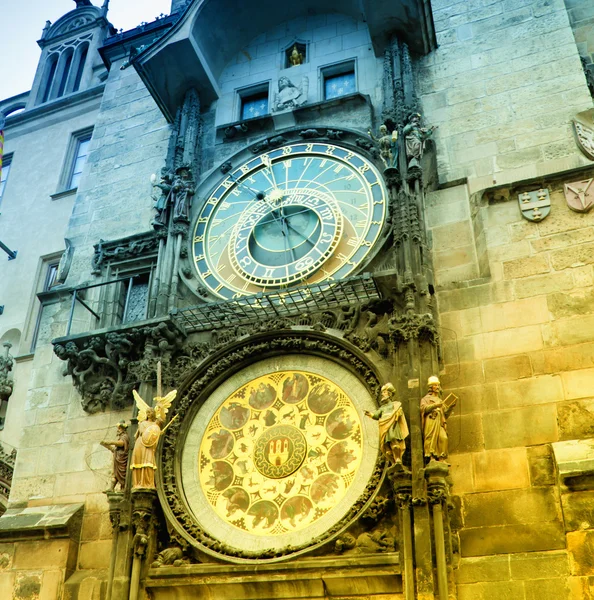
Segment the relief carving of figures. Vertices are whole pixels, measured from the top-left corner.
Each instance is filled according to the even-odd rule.
[[[115,491],[116,485],[119,485],[120,492],[124,490],[128,463],[129,444],[128,425],[122,420],[117,427],[117,440],[99,442],[101,445],[109,450],[113,453],[113,466],[112,481],[110,491]]]
[[[407,119],[407,123],[403,129],[403,133],[405,140],[406,151],[409,171],[421,170],[421,160],[425,150],[426,142],[433,134],[436,127],[427,128],[421,127],[421,115],[418,113],[411,113]]]
[[[189,223],[189,214],[192,198],[195,192],[195,185],[190,168],[187,166],[180,166],[176,171],[171,190],[173,207],[173,219],[174,223],[180,222]]]
[[[398,169],[398,157],[399,153],[398,144],[398,132],[396,128],[390,133],[386,125],[382,124],[379,129],[379,137],[376,138],[370,129],[368,132],[369,136],[377,143],[380,153],[380,157],[385,166],[386,169]]]
[[[402,457],[406,448],[405,440],[409,433],[408,428],[401,404],[396,398],[396,390],[393,384],[388,383],[382,386],[380,393],[380,406],[378,410],[373,413],[369,411],[365,411],[365,415],[379,422],[380,448],[385,457],[391,465],[402,465]]]
[[[166,421],[168,411],[177,393],[175,389],[164,397],[158,396],[154,398],[155,408],[149,407],[134,389],[133,393],[138,409],[138,417],[139,423],[134,446],[130,468],[132,472],[132,486],[135,490],[139,488],[148,489],[155,489],[155,472],[157,468],[155,455],[157,444],[161,435],[165,430],[164,426]]]
[[[155,218],[153,219],[152,224],[155,229],[158,229],[167,227],[168,208],[170,203],[173,181],[173,174],[166,168],[162,168],[161,171],[160,181],[156,183],[156,174],[151,177],[153,188],[160,190],[160,195],[155,200],[154,208],[156,212]]]
[[[446,399],[441,400],[441,387],[439,379],[435,376],[431,376],[428,381],[428,392],[421,400],[420,406],[422,427],[424,446],[424,455],[427,460],[435,460],[442,461],[446,459],[448,455],[448,450],[447,419],[451,413],[458,399],[454,394],[450,394]]]
[[[274,93],[274,98],[272,110],[275,112],[286,110],[294,109],[306,103],[308,91],[309,81],[307,77],[303,77],[299,87],[295,86],[286,76],[281,76],[278,81],[278,93]]]

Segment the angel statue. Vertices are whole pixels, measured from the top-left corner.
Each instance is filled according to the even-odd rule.
[[[138,410],[138,418],[139,424],[137,429],[131,463],[132,477],[132,488],[155,489],[155,472],[157,468],[155,456],[158,441],[169,425],[162,429],[166,421],[168,411],[177,393],[175,389],[162,398],[160,395],[160,380],[157,387],[158,396],[154,398],[154,408],[148,405],[134,389],[133,392],[134,397]]]

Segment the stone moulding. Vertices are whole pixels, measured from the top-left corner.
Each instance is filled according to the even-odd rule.
[[[363,493],[343,518],[322,535],[298,546],[256,553],[238,550],[213,538],[202,529],[191,514],[184,496],[180,473],[179,462],[188,425],[200,407],[214,389],[233,373],[257,361],[283,353],[311,354],[334,361],[355,374],[367,388],[373,397],[377,397],[380,383],[377,373],[364,356],[355,349],[351,349],[343,340],[316,332],[288,330],[268,334],[264,333],[230,344],[208,357],[181,386],[171,414],[179,416],[166,431],[158,460],[158,471],[161,475],[158,488],[161,504],[166,518],[177,533],[196,549],[218,558],[237,563],[264,562],[275,562],[291,558],[321,546],[342,532],[355,520],[365,512],[372,502],[383,481],[384,466],[382,461],[378,462]]]
[[[159,242],[157,235],[154,231],[150,231],[123,238],[109,241],[101,240],[94,247],[94,254],[92,260],[92,273],[96,275],[101,273],[105,263],[115,260],[118,261],[146,256],[156,252],[158,248]]]

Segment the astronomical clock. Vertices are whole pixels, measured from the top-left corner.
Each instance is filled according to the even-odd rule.
[[[333,338],[322,330],[307,326],[241,334],[224,346],[181,388],[177,412],[182,418],[165,437],[163,455],[170,468],[164,467],[162,504],[178,535],[203,553],[235,562],[276,561],[308,552],[338,537],[371,505],[382,481],[383,471],[377,422],[364,415],[376,411],[380,377],[340,332]],[[265,294],[279,307],[294,288],[318,290],[331,296],[334,285],[361,272],[377,252],[385,233],[389,195],[372,155],[357,151],[355,145],[327,139],[315,141],[297,139],[256,154],[245,151],[224,170],[213,173],[197,191],[202,201],[196,205],[189,242],[196,276],[214,303],[212,310],[234,310],[251,297]],[[305,302],[304,313],[312,310]]]

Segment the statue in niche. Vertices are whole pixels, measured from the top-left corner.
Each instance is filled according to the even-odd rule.
[[[418,113],[411,113],[407,119],[407,123],[402,131],[405,138],[406,153],[408,162],[408,167],[409,171],[421,170],[421,160],[425,150],[426,140],[431,137],[436,127],[427,128],[421,127],[421,115]]]
[[[190,168],[186,165],[182,165],[176,170],[171,189],[173,209],[173,223],[182,222],[189,223],[189,215],[192,198],[195,192],[195,185]]]
[[[153,187],[159,189],[161,192],[159,197],[155,199],[155,203],[154,208],[157,214],[151,223],[155,229],[159,229],[167,227],[167,222],[168,208],[170,201],[173,182],[173,174],[166,168],[162,168],[161,171],[160,181],[156,183],[156,175],[151,175],[151,180]]]
[[[128,424],[121,420],[117,426],[117,439],[112,441],[104,441],[100,442],[101,446],[105,447],[113,453],[113,469],[111,486],[109,491],[115,491],[116,485],[119,485],[120,492],[124,490],[128,464],[129,443]]]
[[[292,67],[301,65],[305,62],[305,58],[304,53],[300,52],[296,43],[292,49],[290,54],[288,58],[290,66]]]
[[[386,170],[398,170],[398,158],[399,154],[398,141],[398,132],[395,128],[391,134],[386,125],[382,124],[379,129],[379,137],[376,138],[370,129],[368,132],[369,136],[377,143],[380,153],[380,157],[385,166]]]
[[[396,398],[396,390],[393,384],[389,383],[382,386],[380,393],[380,406],[378,410],[373,413],[369,411],[365,411],[365,415],[375,420],[379,420],[380,444],[380,448],[382,452],[391,465],[402,465],[402,457],[406,448],[405,440],[409,433],[408,428],[401,404]]]
[[[448,417],[451,413],[458,399],[454,394],[449,394],[446,399],[441,400],[441,384],[437,376],[431,376],[428,380],[428,392],[421,400],[420,407],[422,428],[424,447],[424,455],[427,460],[445,461],[448,455],[448,443],[447,426],[446,422]]]
[[[157,395],[154,399],[155,407],[149,407],[135,390],[132,391],[138,410],[138,419],[139,423],[134,446],[130,468],[132,472],[132,488],[155,489],[155,472],[157,468],[155,456],[158,441],[169,425],[163,428],[166,421],[167,413],[176,395],[176,390],[172,391],[164,397],[160,397],[160,375],[158,381]]]
[[[295,86],[286,76],[281,76],[278,81],[278,93],[274,93],[273,110],[276,112],[286,110],[294,109],[306,103],[307,99],[309,80],[304,76],[299,87]]]

